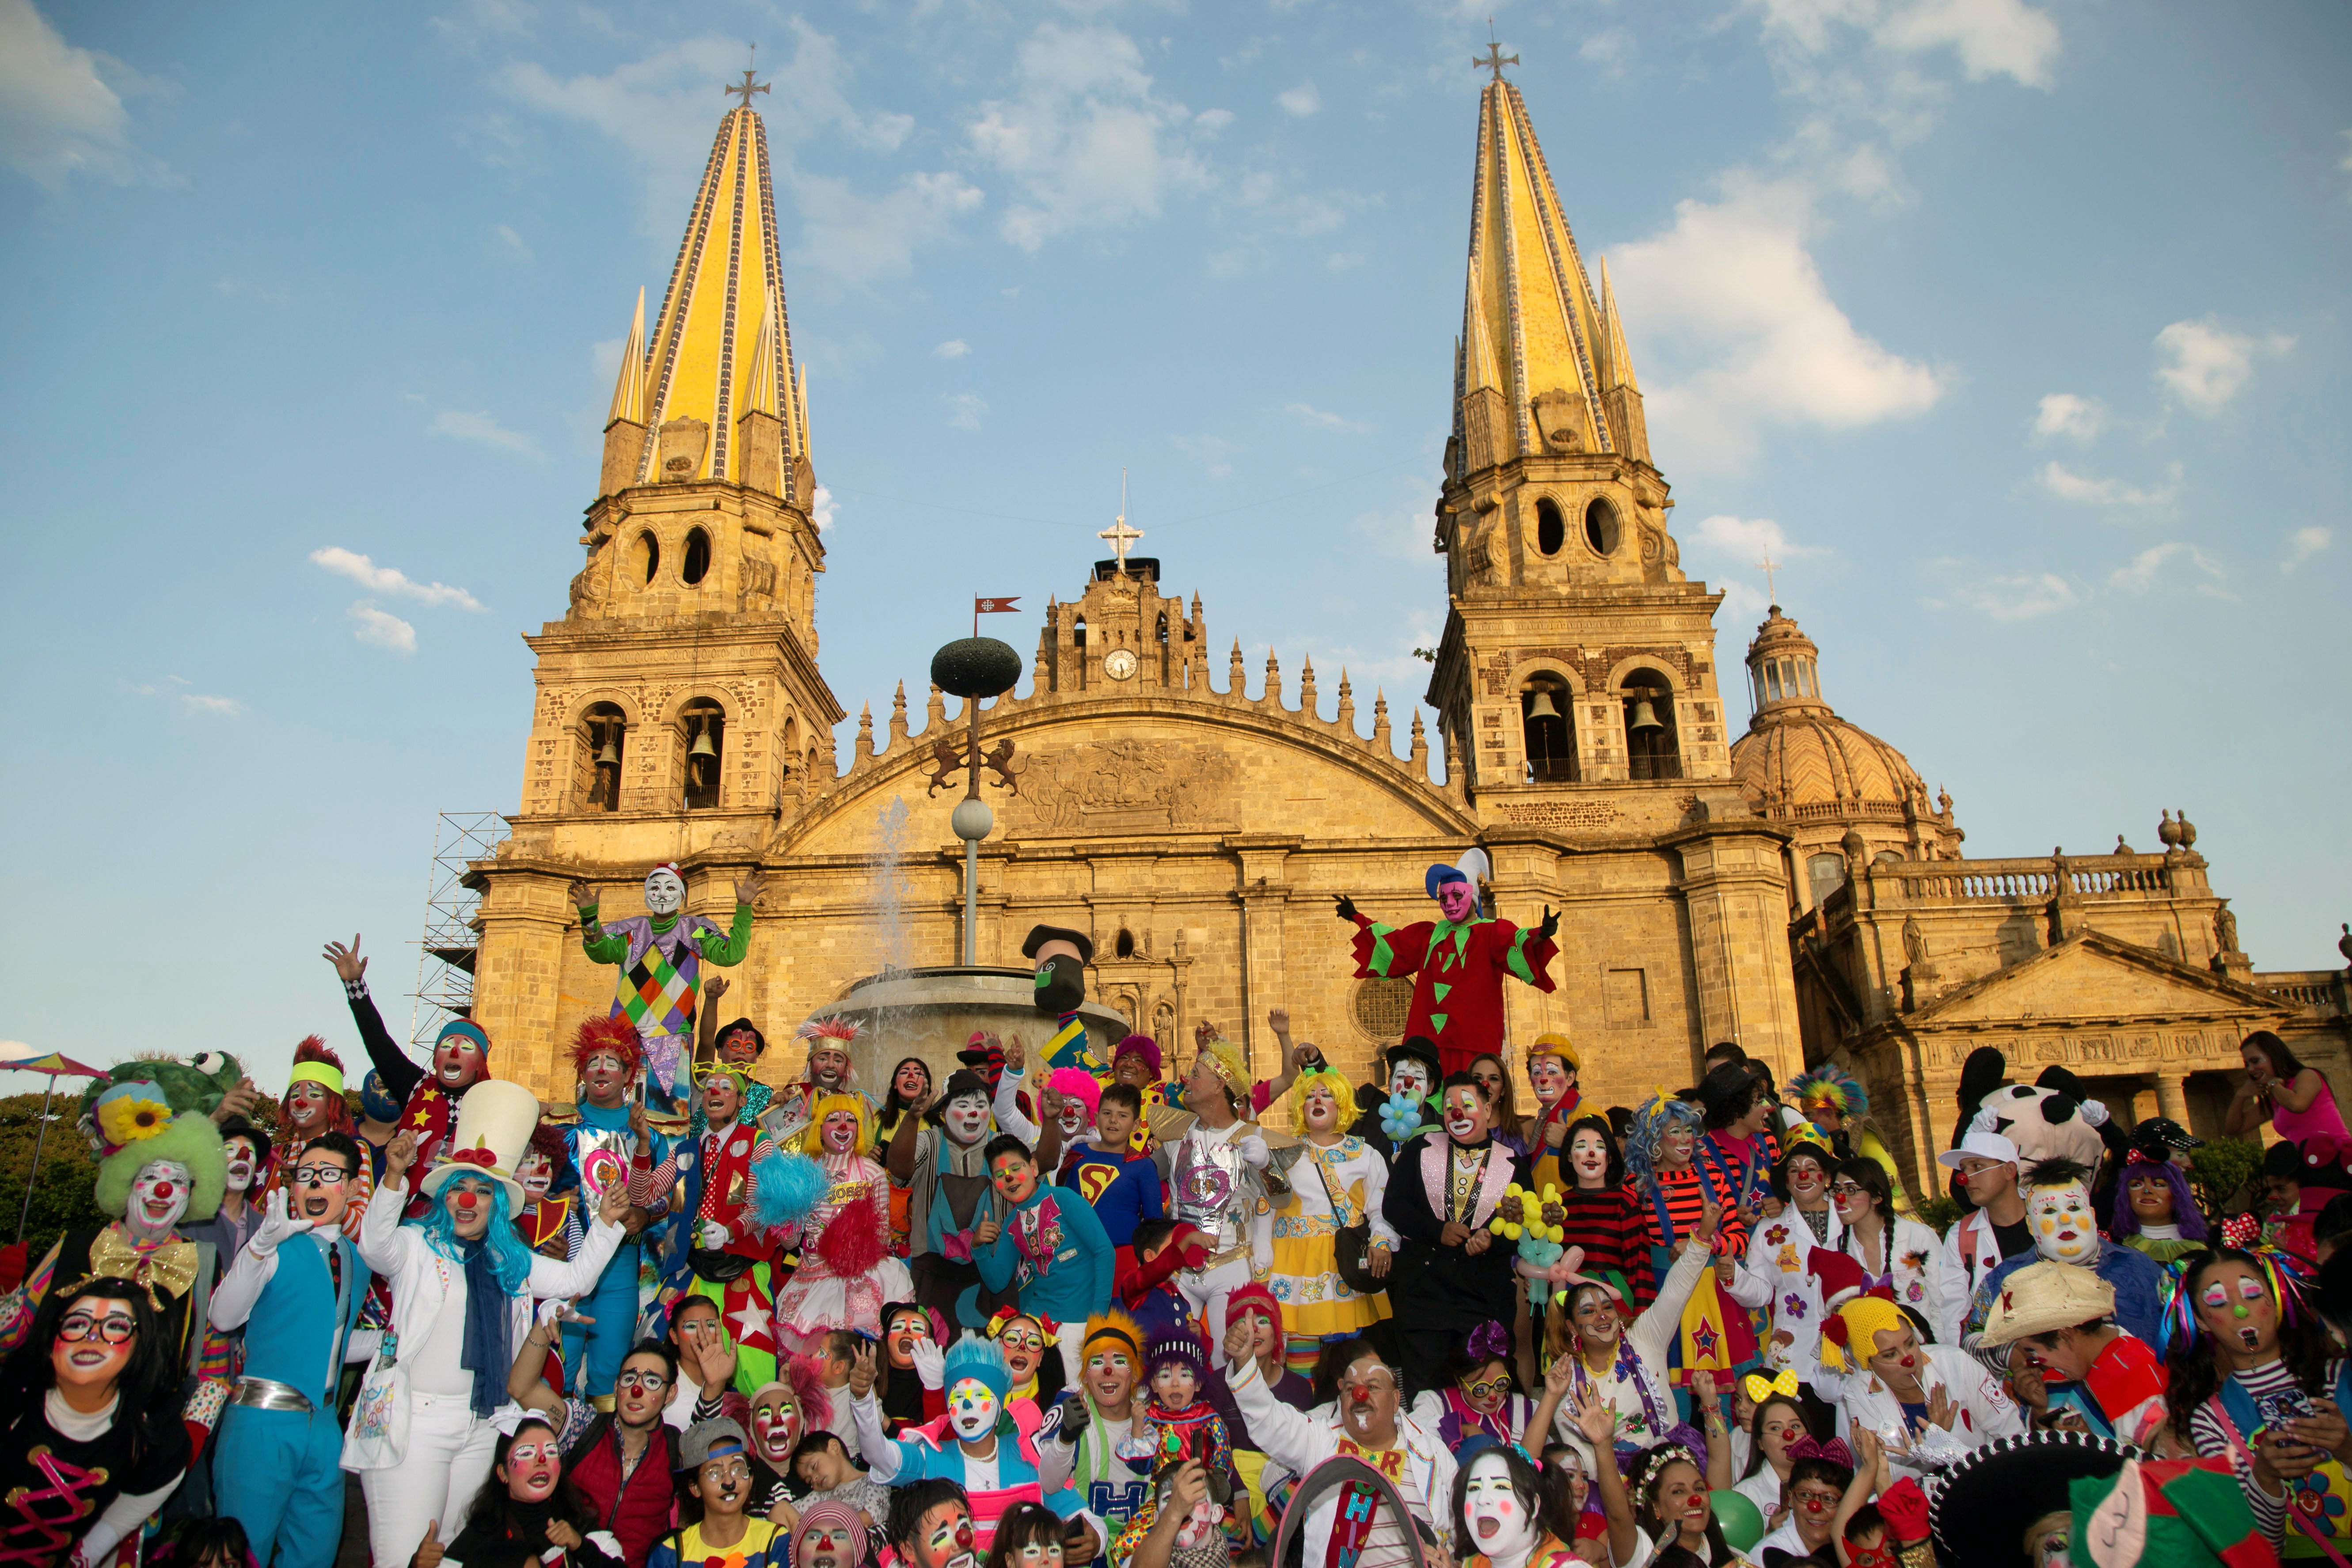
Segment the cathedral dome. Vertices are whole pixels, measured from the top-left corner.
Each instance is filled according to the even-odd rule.
[[[1871,821],[1902,824],[1913,816],[1930,816],[1924,783],[1898,750],[1836,715],[1822,696],[1817,677],[1818,648],[1775,605],[1748,650],[1755,711],[1748,731],[1731,749],[1731,769],[1751,803],[1767,819],[1795,824]]]

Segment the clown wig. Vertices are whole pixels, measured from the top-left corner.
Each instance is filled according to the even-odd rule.
[[[131,1187],[140,1170],[160,1160],[185,1166],[190,1175],[189,1199],[184,1218],[199,1223],[215,1217],[226,1188],[226,1160],[219,1131],[206,1114],[192,1110],[176,1115],[162,1131],[121,1145],[100,1162],[94,1194],[99,1208],[117,1220],[126,1215]]]
[[[827,1152],[823,1145],[823,1128],[830,1116],[838,1111],[854,1115],[856,1124],[856,1137],[849,1153],[859,1156],[870,1155],[874,1149],[874,1120],[871,1107],[861,1094],[851,1092],[835,1092],[818,1096],[810,1109],[808,1124],[794,1142],[795,1148],[813,1158],[822,1159]]]
[[[1647,1194],[1655,1190],[1659,1150],[1666,1133],[1682,1129],[1696,1136],[1700,1131],[1703,1118],[1699,1108],[1660,1089],[1637,1110],[1626,1145],[1624,1164],[1642,1192]]]
[[[2117,1180],[2107,1235],[2118,1241],[2140,1234],[2142,1226],[2129,1201],[2129,1184],[2134,1178],[2155,1174],[2164,1181],[2172,1193],[2172,1217],[2182,1240],[2205,1241],[2210,1234],[2207,1219],[2195,1199],[2185,1173],[2169,1161],[2150,1161],[2135,1152],[2129,1154]]]
[[[1091,1316],[1086,1321],[1081,1343],[1081,1360],[1090,1356],[1099,1343],[1102,1348],[1124,1352],[1139,1375],[1144,1361],[1144,1331],[1129,1314],[1112,1306]],[[1068,1369],[1075,1384],[1076,1369]]]
[[[1067,1099],[1075,1099],[1085,1106],[1088,1122],[1092,1121],[1098,1109],[1103,1084],[1090,1073],[1079,1068],[1058,1068],[1050,1074],[1045,1087]]]
[[[797,1413],[797,1432],[802,1436],[829,1426],[833,1414],[832,1396],[823,1385],[821,1370],[816,1359],[803,1353],[787,1352],[778,1357],[779,1378],[762,1385],[750,1396],[754,1405],[771,1392],[782,1392]]]
[[[1875,1335],[1880,1332],[1898,1331],[1909,1325],[1909,1321],[1895,1303],[1883,1296],[1864,1294],[1852,1297],[1829,1313],[1823,1324],[1820,1353],[1822,1365],[1833,1371],[1853,1371],[1865,1366],[1876,1351]]]
[[[964,1379],[976,1379],[990,1390],[1002,1407],[1011,1390],[1011,1375],[1002,1350],[993,1342],[967,1331],[944,1354],[940,1387],[950,1392]]]
[[[848,1056],[851,1046],[862,1032],[861,1026],[853,1021],[838,1018],[814,1018],[804,1021],[795,1031],[795,1038],[803,1043],[812,1055],[820,1050],[834,1050]],[[844,1088],[854,1088],[857,1084],[854,1059],[843,1074],[842,1084]]]
[[[1833,1066],[1827,1065],[1793,1076],[1782,1092],[1810,1117],[1816,1107],[1825,1107],[1836,1111],[1843,1121],[1856,1121],[1868,1116],[1870,1101],[1866,1091],[1856,1079]]]
[[[1308,1090],[1319,1085],[1328,1087],[1336,1098],[1339,1110],[1339,1124],[1343,1131],[1355,1108],[1355,1092],[1346,1075],[1327,1060],[1323,1064],[1300,1069],[1286,1095],[1293,1131],[1303,1135],[1306,1129],[1305,1104]]]
[[[534,1257],[515,1228],[506,1183],[477,1175],[488,1188],[490,1213],[485,1237],[493,1273],[500,1288],[511,1296],[526,1289]],[[404,1222],[422,1231],[429,1247],[442,1258],[463,1268],[465,1244],[457,1236],[446,1195],[457,1181],[476,1173],[460,1170],[459,1174],[449,1179],[423,1217]]]
[[[1154,1037],[1139,1034],[1130,1034],[1121,1039],[1114,1049],[1113,1063],[1115,1068],[1118,1060],[1129,1055],[1140,1057],[1147,1064],[1152,1077],[1157,1079],[1162,1072],[1163,1059],[1160,1046]]]
[[[345,1092],[344,1069],[340,1057],[326,1046],[322,1037],[313,1034],[298,1043],[293,1058],[294,1069],[289,1078],[289,1094],[296,1082],[316,1082],[328,1091],[328,1130],[350,1132],[353,1127],[352,1118]]]
[[[633,1081],[638,1073],[642,1058],[642,1044],[635,1025],[625,1016],[611,1015],[584,1021],[575,1033],[572,1051],[575,1078],[583,1078],[588,1061],[597,1054],[613,1054],[622,1061],[625,1076]]]

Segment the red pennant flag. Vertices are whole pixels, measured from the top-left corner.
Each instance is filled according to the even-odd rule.
[[[1017,596],[998,598],[983,597],[975,598],[975,614],[1014,612],[1017,606]]]

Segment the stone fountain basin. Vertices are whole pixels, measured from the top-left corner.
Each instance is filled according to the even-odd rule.
[[[889,1096],[888,1075],[901,1059],[919,1056],[932,1070],[934,1089],[943,1089],[973,1031],[986,1030],[1007,1041],[1017,1034],[1034,1057],[1059,1026],[1056,1018],[1035,1008],[1034,969],[986,966],[943,966],[908,969],[864,977],[853,983],[840,998],[812,1012],[812,1019],[839,1018],[856,1023],[862,1030],[850,1051],[858,1083],[879,1101]],[[1114,1010],[1090,999],[1079,1011],[1097,1058],[1108,1063],[1118,1042],[1131,1031],[1128,1019]]]

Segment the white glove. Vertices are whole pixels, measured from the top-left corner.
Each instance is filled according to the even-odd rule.
[[[723,1248],[732,1239],[729,1228],[719,1221],[707,1219],[699,1223],[697,1233],[701,1246],[707,1249],[717,1250]]]
[[[1255,1134],[1248,1134],[1236,1141],[1234,1146],[1244,1163],[1255,1169],[1263,1169],[1269,1161],[1269,1151],[1263,1138]]]
[[[257,1257],[269,1258],[283,1241],[293,1236],[306,1233],[313,1228],[311,1222],[289,1215],[289,1190],[282,1187],[269,1194],[263,1222],[247,1245]]]
[[[927,1336],[915,1340],[910,1346],[910,1357],[922,1386],[928,1390],[940,1390],[943,1381],[944,1353],[935,1342]]]

